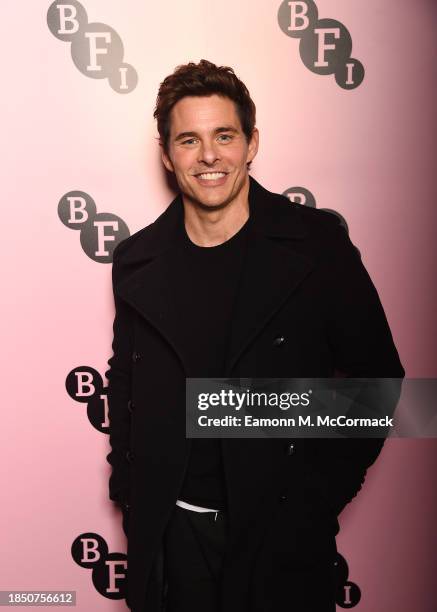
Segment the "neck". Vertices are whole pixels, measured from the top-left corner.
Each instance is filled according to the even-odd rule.
[[[248,198],[249,190],[249,176],[238,193],[227,205],[222,208],[216,210],[198,206],[193,201],[186,199],[183,194],[185,229],[191,241],[200,246],[216,246],[228,240],[239,231],[249,218],[249,202]]]

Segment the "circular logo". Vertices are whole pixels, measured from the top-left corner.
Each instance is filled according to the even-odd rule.
[[[103,382],[100,373],[94,369],[88,366],[80,366],[70,371],[66,379],[66,390],[71,398],[78,402],[84,403],[88,403],[92,398],[101,394],[103,389]]]
[[[97,564],[101,563],[102,559],[108,556],[108,547],[105,540],[99,535],[92,532],[88,532],[80,535],[75,539],[71,547],[71,553],[74,560],[77,564],[83,568],[93,568]]]
[[[137,86],[138,80],[138,75],[134,67],[127,63],[122,63],[114,72],[109,75],[109,82],[112,89],[118,93],[130,93]]]
[[[102,433],[109,434],[109,422],[107,419],[107,388],[102,391],[92,397],[89,401],[87,407],[87,415],[89,420],[93,427]]]
[[[129,230],[126,224],[121,218],[114,214],[110,213],[99,213],[83,227],[80,236],[81,245],[86,254],[92,259],[100,263],[111,263],[113,252],[117,244],[129,236]]]
[[[307,189],[303,187],[299,186],[295,186],[289,188],[281,194],[287,197],[290,201],[313,208],[316,208],[316,201],[314,195]]]
[[[60,40],[71,42],[79,30],[83,29],[86,25],[88,20],[86,11],[82,5],[75,0],[70,0],[64,3],[58,0],[55,0],[50,6],[47,13],[47,23],[50,30],[53,35]]]
[[[116,71],[123,61],[123,56],[124,52],[122,40],[115,30],[106,24],[100,23],[91,23],[80,29],[76,36],[72,39],[71,48],[71,53],[73,61],[76,66],[83,74],[92,78],[100,79],[108,77]]]
[[[358,87],[363,81],[365,73],[364,67],[360,61],[353,58],[346,59],[345,65],[340,65],[335,72],[335,79],[338,85],[344,89],[349,90]]]
[[[78,190],[74,190],[63,195],[58,204],[58,215],[63,224],[70,229],[81,230],[83,226],[88,220],[96,215],[97,211],[96,205],[92,197],[85,192]]]
[[[281,4],[278,10],[278,23],[282,31],[288,36],[295,38],[301,38],[308,28],[313,28],[316,23],[318,18],[318,10],[313,0],[297,1],[291,2],[288,0],[284,0]]]
[[[344,585],[348,578],[349,572],[348,565],[344,557],[339,553],[337,553],[336,558],[334,563],[335,571],[335,577],[338,590]]]
[[[92,572],[92,580],[95,587],[98,592],[105,597],[111,599],[120,599],[125,598],[126,594],[127,558],[126,554],[116,552],[106,555],[102,562],[94,566]]]
[[[347,581],[341,587],[337,589],[337,594],[336,603],[342,608],[351,608],[356,606],[359,602],[361,598],[361,592],[357,584],[353,582]]]
[[[345,26],[339,22],[333,19],[321,19],[317,23],[314,29],[307,31],[300,41],[299,50],[301,58],[306,67],[315,73],[324,75],[333,73],[337,71],[339,67],[344,65],[351,52],[352,46],[352,40],[349,32]]]

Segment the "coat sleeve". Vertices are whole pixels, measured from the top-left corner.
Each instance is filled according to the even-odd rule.
[[[113,326],[112,356],[108,361],[109,368],[105,374],[108,381],[107,395],[109,418],[109,439],[111,450],[106,459],[111,466],[111,474],[109,480],[109,498],[122,506],[124,522],[126,522],[126,513],[129,507],[129,465],[126,454],[129,448],[130,432],[130,413],[128,409],[128,403],[131,393],[131,371],[133,344],[133,321],[132,312],[128,304],[118,297],[115,290],[118,273],[118,244],[113,254],[112,281],[115,309],[115,315]]]
[[[394,411],[400,395],[402,382],[405,372],[399,358],[385,314],[376,289],[363,264],[360,255],[343,227],[337,221],[330,224],[332,244],[331,255],[326,271],[326,332],[336,368],[344,376],[359,378],[378,378],[391,379],[381,381],[380,394],[373,392],[371,401],[385,401],[381,414],[390,414]],[[364,481],[367,469],[373,464],[380,452],[385,440],[381,438],[356,438],[342,439],[320,439],[314,446],[315,452],[310,453],[309,469],[313,471],[312,475],[335,514],[339,514],[346,505],[359,491]],[[355,401],[367,403],[365,386]]]

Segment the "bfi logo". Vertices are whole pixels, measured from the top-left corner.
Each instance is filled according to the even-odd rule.
[[[98,371],[89,366],[79,366],[70,371],[66,379],[65,384],[68,395],[74,400],[80,403],[87,405],[87,413],[88,419],[92,426],[102,433],[109,434],[109,416],[107,392],[107,388],[104,387],[102,378]]]
[[[97,79],[107,78],[112,89],[118,93],[130,93],[136,87],[138,80],[137,72],[132,65],[123,62],[124,50],[122,40],[114,29],[103,23],[89,23],[85,8],[76,0],[65,1],[59,0],[52,3],[48,10],[47,17],[47,24],[53,35],[60,40],[71,43],[71,53],[73,62],[83,75]]]
[[[281,193],[291,202],[300,206],[304,206],[307,208],[317,208],[317,205],[315,197],[311,191],[301,186],[292,186]],[[318,209],[335,215],[340,223],[344,228],[347,234],[349,232],[348,225],[345,218],[337,211],[329,208]]]
[[[307,189],[301,186],[294,186],[285,190],[282,195],[288,198],[292,202],[312,208],[316,208],[316,201],[314,195]]]
[[[58,215],[63,224],[70,229],[79,230],[81,246],[88,257],[100,263],[111,263],[113,252],[118,243],[130,235],[127,225],[120,217],[111,213],[97,213],[96,204],[89,194],[76,190],[67,193],[61,198],[58,204]]]
[[[284,0],[281,4],[278,11],[278,22],[281,29],[287,36],[300,39],[299,50],[301,58],[305,66],[314,73],[323,75],[334,74],[337,85],[347,90],[354,89],[360,85],[364,78],[364,68],[360,61],[351,57],[352,47],[352,41],[350,33],[344,25],[335,19],[318,19],[318,10],[313,0]]]
[[[108,547],[106,541],[99,535],[92,532],[80,534],[73,542],[71,548],[71,554],[74,560],[80,567],[92,570],[92,582],[97,591],[103,596],[109,599],[122,599],[126,597],[127,561],[127,556],[123,553],[108,553]]]
[[[336,603],[339,607],[347,609],[355,607],[360,602],[361,596],[361,590],[357,584],[349,580],[349,569],[347,561],[338,551],[334,563],[336,590]]]

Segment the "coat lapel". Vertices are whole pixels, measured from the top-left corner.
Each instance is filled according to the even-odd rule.
[[[298,211],[300,205],[291,203],[288,199],[268,191],[250,177],[249,201],[250,223],[247,249],[242,271],[232,324],[225,376],[230,376],[232,368],[243,351],[290,295],[312,270],[314,265],[311,260],[278,243],[275,239],[300,240],[306,236],[305,226]],[[175,278],[184,273],[179,255],[182,246],[183,202],[180,193],[155,222],[126,241],[126,248],[121,249],[114,277],[114,289],[117,295],[128,303],[160,333],[176,353],[185,372],[187,363],[183,346],[178,345],[178,326],[185,324],[177,309],[174,294]]]
[[[177,326],[183,325],[183,319],[177,309],[174,294],[175,279],[181,273],[179,251],[182,247],[182,233],[180,229],[183,222],[183,206],[182,199],[179,194],[166,210],[153,224],[141,231],[149,230],[148,235],[139,236],[132,250],[121,256],[117,275],[120,281],[114,283],[114,289],[118,296],[127,302],[159,332],[178,356],[186,374],[185,347],[178,344]]]
[[[313,268],[312,262],[296,253],[290,253],[290,250],[259,233],[253,231],[249,240],[232,323],[231,336],[226,363],[225,376],[231,376],[231,371],[242,352],[261,331],[294,290],[300,284]]]

